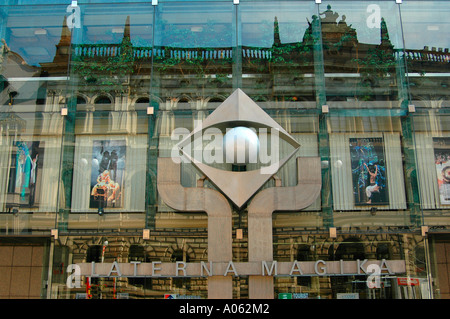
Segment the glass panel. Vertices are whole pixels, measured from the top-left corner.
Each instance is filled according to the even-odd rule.
[[[449,51],[450,45],[449,17],[450,11],[450,4],[446,1],[409,1],[401,6],[401,11],[405,42],[405,54],[407,62],[408,72],[408,78],[412,103],[418,107],[434,108],[449,107],[449,93],[450,55]]]
[[[330,158],[329,165],[332,183],[332,204],[334,212],[334,226],[351,227],[366,222],[372,224],[387,226],[413,226],[419,221],[420,215],[417,196],[417,181],[415,173],[415,164],[414,149],[412,145],[411,122],[399,112],[388,112],[382,109],[378,109],[366,113],[354,111],[355,116],[344,110],[328,115],[327,124],[329,132]]]
[[[189,238],[184,238],[183,246],[178,246],[175,242],[163,240],[169,235],[164,231],[162,235],[155,231],[148,240],[144,241],[138,237],[95,236],[75,237],[63,237],[55,245],[53,259],[53,265],[60,265],[61,272],[53,275],[52,298],[63,299],[165,299],[165,295],[170,295],[192,299],[206,299],[208,292],[208,279],[204,277],[199,278],[193,277],[181,277],[151,276],[151,274],[144,276],[111,276],[99,278],[83,276],[79,287],[67,288],[66,281],[68,274],[62,265],[66,265],[90,262],[107,263],[120,262],[122,267],[128,263],[143,263],[138,267],[154,262],[174,263],[179,260],[188,263],[199,263],[206,260],[204,252],[207,248],[206,233],[191,232]]]
[[[329,112],[326,118],[330,157],[329,165],[332,184],[332,204],[334,212],[333,218],[334,226],[343,227],[351,227],[362,222],[386,226],[411,226],[418,222],[420,211],[416,205],[417,183],[415,175],[410,173],[415,169],[415,160],[412,145],[412,125],[404,110],[407,104],[405,73],[403,54],[403,45],[398,4],[393,1],[379,1],[375,3],[363,1],[354,2],[346,1],[329,1],[319,6],[319,15],[321,23],[325,80],[326,102]]]
[[[61,150],[61,136],[63,120],[59,113],[0,113],[1,142],[0,146],[1,168],[0,176],[1,180],[0,199],[1,215],[0,230],[9,233],[25,233],[30,232],[37,233],[48,230],[54,226],[56,208],[59,170],[59,162]]]
[[[415,132],[415,141],[417,160],[418,179],[420,188],[419,193],[421,205],[423,212],[425,225],[436,228],[438,230],[445,229],[444,225],[448,224],[450,215],[448,208],[450,204],[449,174],[450,155],[449,151],[450,141],[450,133],[448,130],[450,117],[446,113],[441,113],[437,109],[433,110],[421,111],[415,114],[413,120]]]
[[[450,204],[449,197],[447,169],[450,163],[448,148],[450,144],[449,119],[446,109],[449,105],[450,100],[448,90],[450,70],[450,40],[448,28],[449,24],[448,15],[450,11],[450,4],[446,1],[412,1],[401,7],[401,11],[405,41],[405,54],[407,62],[411,104],[415,106],[415,112],[412,117],[417,158],[417,173],[419,189],[418,193],[424,218],[424,224],[438,231],[442,230],[442,225],[449,223],[449,217],[448,208]]]
[[[444,259],[450,218],[450,185],[449,51],[449,1],[364,1],[330,0],[319,5],[312,1],[241,0],[238,6],[231,0],[160,0],[156,7],[150,1],[90,0],[4,0],[0,6],[0,231],[0,255],[14,254],[39,242],[33,271],[36,275],[23,288],[41,279],[43,283],[32,286],[33,297],[62,298],[164,298],[165,293],[203,299],[208,296],[208,277],[83,277],[81,288],[67,287],[67,264],[89,262],[105,263],[198,262],[209,260],[208,244],[209,218],[205,212],[180,213],[163,202],[157,192],[157,158],[174,156],[174,144],[200,124],[239,88],[301,144],[299,149],[285,165],[259,188],[297,186],[296,157],[320,157],[322,180],[321,197],[302,211],[275,211],[272,216],[273,260],[279,262],[338,263],[385,259],[405,262],[405,272],[381,275],[381,287],[368,288],[368,273],[320,274],[274,277],[275,297],[288,293],[297,298],[421,299],[434,295],[445,299],[448,268]],[[251,259],[248,205],[237,208],[231,202],[231,260],[244,263]],[[217,185],[190,163],[181,163],[181,186],[217,189]],[[233,277],[233,298],[249,298],[250,275]],[[290,154],[289,146],[278,140],[269,146],[278,146],[279,158]],[[201,146],[217,146],[214,134],[204,133]],[[253,170],[256,165],[226,165],[226,170]],[[0,296],[12,297],[12,292],[1,287]],[[328,235],[328,227],[336,227],[337,237]],[[56,225],[60,240],[52,236]]]
[[[157,151],[152,152],[152,156],[169,157],[173,155],[172,150],[175,143],[180,142],[178,132],[187,135],[233,92],[235,76],[233,68],[236,57],[235,44],[235,8],[232,2],[216,3],[205,1],[201,2],[160,3],[156,8],[155,43],[155,51],[152,83],[152,105],[155,109],[156,120],[155,125],[155,138],[151,143],[157,145]],[[191,214],[180,214],[175,216],[165,213],[172,210],[163,203],[159,202],[158,211],[163,213],[157,216],[156,223],[157,227],[166,227],[172,223],[166,224],[168,219],[179,219],[185,227],[204,227],[204,215],[198,219],[193,219]],[[183,179],[186,186],[193,186],[201,175],[189,162],[183,165]],[[156,171],[156,163],[149,168]]]
[[[425,242],[423,237],[410,234],[397,234],[369,235],[349,234],[341,235],[334,239],[318,235],[301,235],[291,231],[289,236],[277,236],[285,233],[282,228],[274,230],[274,238],[279,238],[274,244],[275,259],[289,261],[296,260],[303,264],[303,275],[296,272],[296,276],[290,277],[276,277],[274,281],[275,291],[275,298],[281,299],[286,297],[294,299],[429,299],[431,295],[430,284],[427,277],[427,268],[425,264]],[[369,272],[365,272],[364,260],[384,260],[389,261],[406,262],[405,272],[393,273],[389,266],[380,270],[378,278],[371,277]],[[354,268],[342,266],[346,263],[358,261],[363,262],[359,271]],[[307,274],[307,263],[314,264],[320,261],[315,272]],[[325,269],[330,273],[337,270],[338,274],[328,275],[323,270]],[[333,267],[333,262],[337,262],[339,266]]]
[[[65,6],[55,6],[51,8],[43,6],[13,7],[0,6],[0,14],[3,18],[0,26],[1,50],[1,98],[2,112],[59,112],[60,106],[64,101],[65,82],[67,77],[68,46],[70,45],[70,34],[66,33],[65,22]]]
[[[238,7],[238,34],[239,54],[238,69],[241,74],[239,81],[239,85],[250,98],[279,124],[301,145],[299,149],[277,173],[277,179],[284,187],[297,185],[297,157],[320,157],[318,136],[319,130],[319,119],[317,115],[317,96],[316,85],[320,67],[319,25],[312,20],[317,8],[313,2],[301,2],[279,1],[275,2],[257,1],[242,1]],[[277,223],[289,223],[293,224],[302,223],[306,226],[319,227],[323,226],[322,216],[307,218],[300,212],[291,213],[280,212],[273,215]],[[271,148],[276,144],[280,151],[279,158],[283,161],[291,149],[279,139],[276,143],[272,143]],[[319,197],[306,211],[316,211],[321,209],[321,201]],[[274,180],[269,180],[263,187],[275,187]]]
[[[96,4],[88,5],[81,4],[73,10],[74,20],[67,19],[72,32],[72,49],[71,53],[68,112],[64,135],[62,163],[61,202],[58,223],[60,229],[74,232],[89,229],[114,229],[118,227],[129,229],[141,229],[145,227],[146,205],[146,178],[148,134],[148,114],[152,56],[153,30],[153,7],[147,4],[131,3],[123,3],[112,6]]]
[[[230,3],[211,3],[207,2],[197,3],[167,3],[159,5],[156,9],[156,15],[157,23],[155,31],[155,57],[153,87],[162,111],[168,108],[163,107],[164,101],[172,101],[173,108],[204,111],[217,105],[208,105],[209,100],[223,99],[229,95],[232,88],[232,69],[234,40],[233,27],[234,6]]]
[[[404,68],[402,56],[403,47],[399,11],[394,1],[377,1],[374,5],[373,1],[327,1],[319,6],[319,13],[322,29],[322,36],[327,103],[330,108],[399,108],[405,96],[404,87]]]
[[[41,6],[18,7],[14,6],[0,6],[0,14],[2,18],[0,25],[0,75],[1,79],[0,108],[0,139],[1,175],[0,204],[1,217],[0,226],[1,232],[12,234],[30,233],[35,234],[44,233],[54,226],[58,201],[58,188],[63,120],[60,110],[65,104],[68,55],[67,47],[71,42],[65,31],[64,24],[65,6],[53,6],[52,8]]]
[[[242,47],[242,87],[245,92],[256,101],[263,102],[262,108],[315,108],[316,93],[314,80],[315,64],[314,52],[319,39],[316,32],[318,26],[312,18],[316,13],[314,2],[300,2],[278,1],[276,2],[243,2],[238,6],[239,14],[239,43]]]
[[[145,105],[140,105],[148,96],[149,81],[151,72],[152,22],[152,7],[141,4],[123,4],[112,7],[101,5],[80,5],[78,10],[80,14],[80,27],[75,23],[73,31],[73,54],[71,64],[72,87],[77,96],[84,100],[76,110],[91,110],[92,105],[96,105],[95,110],[104,109],[108,110],[123,111],[135,110],[137,106],[141,108]]]

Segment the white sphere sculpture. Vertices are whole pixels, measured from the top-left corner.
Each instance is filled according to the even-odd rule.
[[[257,163],[257,159],[259,150],[259,140],[257,135],[252,129],[245,127],[239,126],[228,130],[224,137],[223,141],[225,156],[226,163],[229,163],[237,165],[245,165],[251,163]]]

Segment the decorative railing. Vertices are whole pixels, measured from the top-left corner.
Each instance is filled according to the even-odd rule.
[[[233,54],[238,51],[230,47],[226,48],[184,48],[162,47],[137,47],[127,48],[120,44],[83,44],[74,46],[74,55],[79,58],[104,58],[119,57],[125,49],[132,54],[135,61],[144,61],[152,58],[161,59],[194,60],[199,59],[216,61],[233,58]],[[410,64],[427,62],[429,66],[438,66],[444,63],[450,63],[450,54],[447,49],[430,50],[426,46],[423,50],[398,49],[394,50],[395,60],[406,59]],[[269,61],[273,61],[284,51],[273,48],[242,47],[240,50],[242,58],[248,60],[258,59]],[[293,49],[292,54],[293,59],[299,58],[302,54],[296,55]]]
[[[233,48],[192,48],[150,47],[133,47],[132,50],[133,57],[136,59],[147,59],[152,57],[161,58],[169,58],[185,60],[194,59],[203,59],[212,60],[231,59],[233,56]],[[74,46],[74,55],[77,57],[96,58],[94,57],[103,58],[115,57],[122,54],[123,48],[120,44],[85,44]],[[243,58],[265,59],[269,60],[272,56],[272,50],[269,48],[253,48],[245,47],[241,49]]]
[[[427,48],[425,48],[421,50],[412,50],[408,49],[404,51],[405,58],[410,61],[414,61],[439,62],[444,62],[450,63],[450,54],[447,49],[443,50],[430,50]]]
[[[85,44],[81,45],[74,45],[74,55],[78,57],[114,57],[120,55],[121,51],[121,46],[117,44],[118,45],[112,44]]]

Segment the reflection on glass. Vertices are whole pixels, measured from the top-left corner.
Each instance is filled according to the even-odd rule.
[[[85,106],[81,105],[76,109],[94,111],[98,110],[133,111],[142,105],[136,105],[136,100],[148,97],[148,90],[151,72],[152,50],[152,7],[136,4],[126,5],[122,4],[114,7],[114,9],[100,5],[93,5],[81,6],[81,18],[83,22],[83,28],[74,28],[72,32],[73,42],[71,65],[72,87],[78,98],[83,97],[86,102]]]
[[[205,109],[209,100],[219,97],[223,101],[223,97],[219,95],[224,91],[226,95],[230,94],[233,54],[233,7],[231,3],[218,3],[213,5],[207,2],[199,3],[193,2],[185,5],[168,3],[158,6],[156,15],[157,19],[155,34],[155,57],[154,72],[161,89],[158,95],[163,100],[172,100],[176,103],[181,102],[195,104],[197,109]]]
[[[314,51],[319,39],[315,32],[319,28],[314,14],[315,8],[313,3],[305,3],[280,1],[278,2],[244,2],[239,5],[240,17],[239,33],[240,37],[239,42],[242,46],[242,85],[246,93],[256,101],[267,102],[271,101],[270,105],[260,105],[264,108],[271,107],[284,108],[311,107],[310,101],[315,101],[314,62]]]
[[[446,1],[409,1],[406,6],[401,6],[402,19],[404,30],[404,36],[406,49],[405,52],[408,70],[408,74],[412,103],[418,107],[437,108],[444,107],[450,98],[448,88],[450,84],[449,80],[450,66],[450,34],[448,24],[448,17],[450,13],[450,4]]]
[[[362,275],[274,278],[276,292],[301,291],[301,297],[417,298],[427,295],[425,237],[416,234],[421,222],[446,229],[449,203],[450,117],[446,114],[449,98],[449,1],[405,1],[400,6],[393,1],[323,1],[319,6],[313,1],[290,1],[241,0],[238,6],[230,0],[191,1],[162,0],[154,7],[150,1],[80,0],[74,12],[69,0],[2,1],[0,12],[0,234],[47,234],[57,227],[63,240],[54,243],[53,269],[43,271],[52,275],[53,285],[48,291],[60,297],[82,297],[89,283],[91,296],[147,298],[163,298],[166,292],[208,295],[206,278],[185,280],[132,278],[87,280],[79,290],[67,290],[65,268],[70,262],[155,261],[163,260],[199,262],[207,260],[208,219],[205,213],[177,214],[159,199],[156,184],[156,157],[171,156],[175,142],[171,136],[176,128],[188,134],[239,87],[300,143],[300,150],[261,188],[297,186],[296,157],[321,157],[323,180],[322,197],[307,209],[274,213],[274,260],[327,261],[377,259],[407,260],[409,266],[403,278],[383,278],[384,288],[369,291]],[[182,163],[181,179],[183,187],[216,187],[191,164]],[[233,238],[233,259],[245,262],[248,258],[248,240]],[[234,294],[248,298],[248,278],[234,278]],[[233,224],[245,233],[246,213],[235,210]],[[338,239],[325,235],[330,225],[340,227]],[[418,112],[406,114],[406,104],[415,104]],[[416,278],[421,286],[409,287],[407,278]],[[144,241],[141,235],[143,229],[153,231]],[[291,152],[281,144],[280,155]],[[322,113],[322,101],[330,108]],[[113,231],[119,234],[104,237]]]
[[[395,3],[379,2],[375,4],[368,2],[338,1],[328,1],[319,6],[319,18],[321,22],[325,77],[327,98],[331,107],[337,107],[354,106],[355,101],[390,101],[394,103],[367,104],[371,106],[385,107],[398,107],[398,101],[402,99],[402,77],[397,73],[402,67],[400,56],[402,46],[400,21],[397,7]],[[332,101],[341,101],[337,103]]]
[[[0,7],[0,14],[8,17],[0,31],[1,42],[0,47],[0,68],[2,79],[2,91],[0,97],[0,105],[10,107],[2,107],[0,111],[26,112],[39,111],[50,112],[59,111],[59,104],[64,95],[61,85],[56,89],[65,79],[63,75],[67,75],[67,65],[69,56],[68,48],[70,44],[70,35],[68,35],[64,26],[65,22],[65,6],[55,6],[51,11],[46,7],[30,6],[18,7],[14,6],[8,7]]]

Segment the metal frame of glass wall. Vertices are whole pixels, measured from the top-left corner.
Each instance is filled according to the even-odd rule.
[[[356,293],[362,298],[439,298],[448,294],[440,288],[434,242],[449,232],[450,219],[446,172],[450,132],[447,120],[449,73],[448,1],[258,1],[249,0],[231,1],[5,1],[0,6],[1,58],[0,228],[2,239],[13,236],[49,238],[42,279],[53,283],[50,290],[40,292],[43,298],[85,297],[86,290],[74,291],[65,287],[67,272],[61,265],[91,260],[126,261],[202,261],[206,260],[207,216],[202,212],[181,214],[164,204],[157,194],[157,157],[172,157],[174,146],[184,132],[190,132],[237,89],[241,89],[302,145],[296,156],[321,157],[322,189],[320,197],[312,206],[297,212],[278,212],[273,215],[274,258],[283,262],[299,259],[352,260],[358,257],[404,259],[412,265],[405,276],[419,278],[424,288],[398,286],[393,280],[376,293],[357,283],[360,278],[324,279],[275,278],[275,292],[311,298],[336,298]],[[206,296],[206,284],[202,278],[154,280],[149,278],[119,281],[123,296],[139,298],[162,298],[165,292]],[[248,261],[247,206],[233,209],[233,260]],[[296,185],[294,157],[263,187]],[[216,187],[191,165],[183,163],[181,181],[184,187],[194,187],[203,180],[206,187]],[[247,278],[234,278],[234,298],[247,298]],[[106,164],[112,181],[107,196],[97,190]],[[94,296],[117,297],[117,291],[96,289]],[[376,172],[378,182],[370,182],[370,174]],[[337,231],[336,237],[330,237],[330,231]]]

